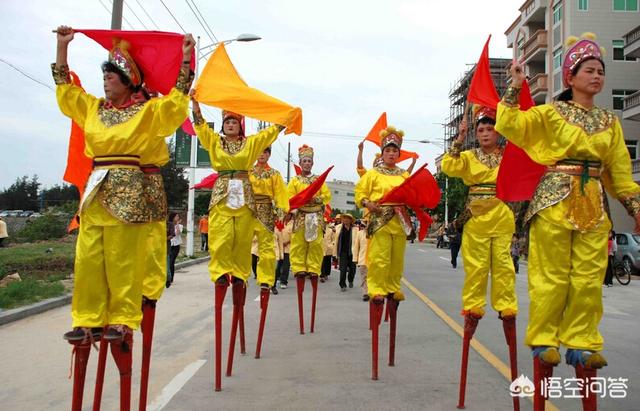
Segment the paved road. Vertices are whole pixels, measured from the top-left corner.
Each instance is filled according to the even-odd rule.
[[[407,247],[405,302],[400,307],[395,367],[387,367],[388,325],[381,326],[380,381],[370,381],[370,333],[367,328],[368,309],[356,289],[340,293],[335,271],[330,283],[321,284],[315,334],[298,335],[295,286],[272,297],[261,360],[253,359],[259,314],[258,288],[252,285],[248,293],[246,312],[247,356],[236,355],[233,377],[223,379],[223,392],[213,392],[213,288],[203,264],[178,271],[174,285],[165,294],[158,306],[149,409],[175,410],[318,409],[380,410],[400,407],[411,410],[454,410],[457,400],[461,338],[450,323],[461,324],[459,295],[463,277],[462,268],[452,269],[447,260],[447,250],[438,250],[428,244],[414,244]],[[70,347],[60,339],[69,324],[69,307],[62,308],[0,327],[0,374],[3,378],[0,387],[0,408],[10,410],[65,410],[70,408],[71,383],[67,378],[70,360]],[[600,375],[629,378],[628,397],[620,400],[605,398],[599,402],[601,410],[640,410],[640,350],[638,346],[640,281],[633,281],[630,286],[605,289],[605,316],[601,328],[606,340],[606,354],[610,364]],[[502,373],[508,358],[500,321],[489,309],[476,334],[484,357],[474,350],[470,356],[467,410],[510,410],[511,406],[507,381]],[[522,344],[527,315],[526,270],[524,265],[517,282],[521,311],[518,326],[520,373],[532,377],[530,353]],[[108,364],[103,410],[117,410],[117,373],[111,360]],[[90,409],[96,356],[92,354],[85,393],[85,409]],[[231,296],[229,291],[224,316],[223,337],[225,354],[231,313]],[[560,399],[553,402],[561,410],[580,410],[579,400]],[[136,334],[134,382],[139,379],[140,337]],[[572,369],[563,365],[556,369],[555,376],[570,377]],[[307,320],[310,306],[310,292],[305,292]],[[531,409],[531,402],[522,400],[522,410]],[[137,384],[134,384],[134,405],[137,405]]]

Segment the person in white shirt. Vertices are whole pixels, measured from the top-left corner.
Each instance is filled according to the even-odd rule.
[[[175,262],[178,255],[180,251],[180,247],[182,243],[182,236],[183,226],[181,223],[181,218],[178,213],[172,212],[169,216],[169,221],[173,223],[174,231],[174,236],[170,239],[169,262],[169,276],[168,283],[170,286],[173,282],[175,273]]]

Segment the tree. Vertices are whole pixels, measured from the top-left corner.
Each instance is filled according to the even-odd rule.
[[[39,210],[38,190],[40,185],[37,175],[35,175],[29,180],[27,176],[25,176],[16,179],[16,182],[7,189],[1,192],[0,193],[0,209],[26,210],[35,211]]]
[[[442,197],[440,202],[436,208],[434,214],[438,216],[438,221],[444,221],[444,210],[445,198],[448,198],[448,220],[451,221],[461,214],[464,209],[468,191],[468,187],[463,183],[462,179],[448,177],[448,191],[445,190],[447,176],[443,173],[438,173],[435,177],[442,191]]]
[[[208,190],[200,191],[200,190],[196,192],[194,207],[194,212],[196,216],[201,216],[207,214],[209,206],[211,196],[211,192]]]
[[[44,208],[55,207],[61,207],[68,203],[73,202],[78,203],[79,199],[79,194],[75,186],[64,183],[61,185],[55,185],[48,189],[43,189],[40,194]]]
[[[169,209],[183,209],[188,195],[189,185],[187,178],[185,178],[183,169],[176,166],[175,161],[175,146],[173,142],[169,145],[170,161],[165,165],[161,169]]]

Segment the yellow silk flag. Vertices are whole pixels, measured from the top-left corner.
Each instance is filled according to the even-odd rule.
[[[247,85],[237,72],[230,59],[223,44],[220,44],[207,63],[195,87],[195,98],[198,102],[241,114],[251,118],[285,126],[285,134],[293,133],[301,135],[302,131],[302,108],[292,106]]]

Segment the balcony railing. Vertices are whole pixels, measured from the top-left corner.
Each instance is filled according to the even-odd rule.
[[[640,91],[638,91],[633,94],[624,98],[624,110],[627,110],[633,108],[640,105]]]
[[[632,160],[632,174],[635,174],[640,173],[640,159],[634,159],[636,160]]]
[[[529,80],[529,85],[531,90],[531,94],[534,95],[541,92],[548,92],[548,75],[545,73],[539,73]]]
[[[625,41],[625,46],[629,45],[635,41],[640,39],[640,26],[638,26],[628,33],[624,35]]]
[[[523,53],[521,59],[521,61],[525,62],[529,59],[538,51],[541,49],[547,49],[547,30],[538,30],[523,44]]]

